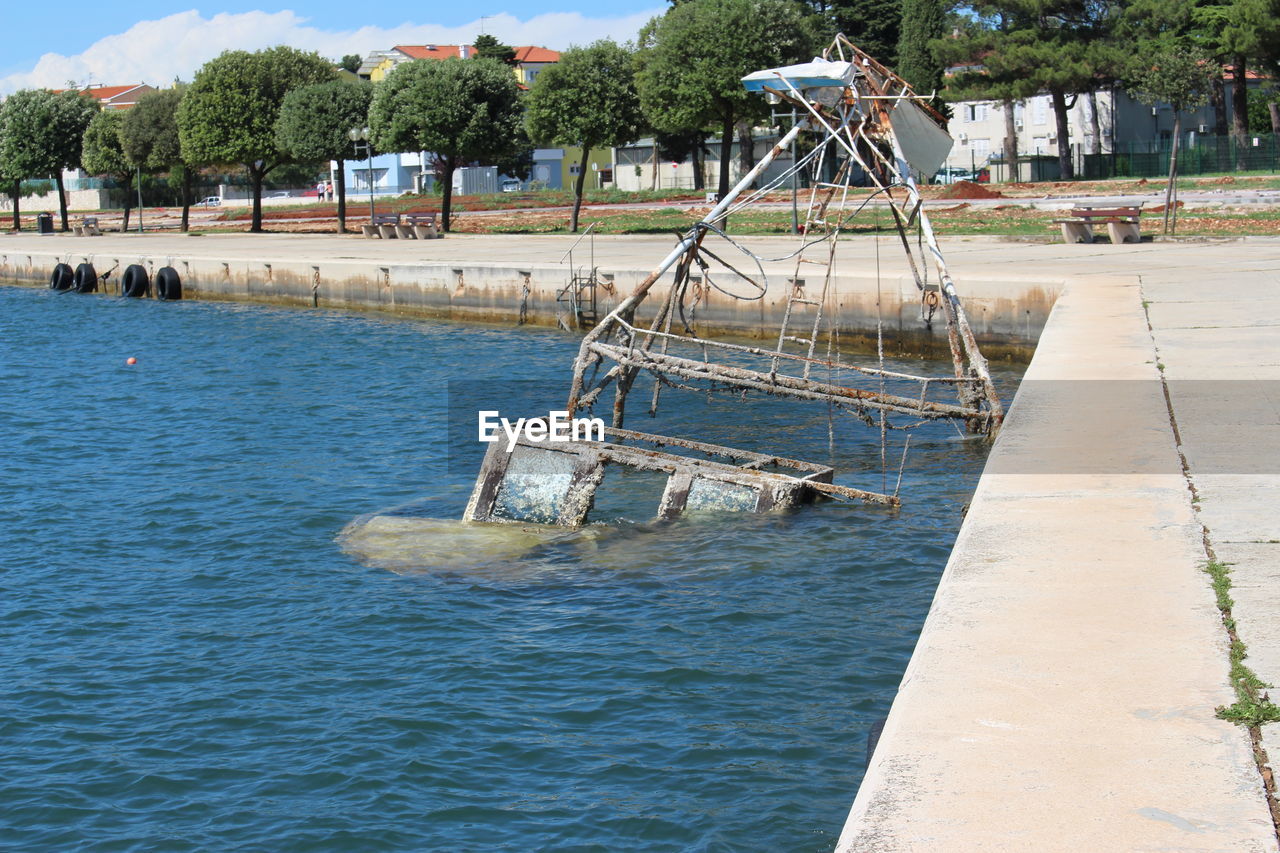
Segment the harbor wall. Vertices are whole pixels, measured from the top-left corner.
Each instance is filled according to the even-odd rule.
[[[1197,246],[1173,258],[1153,250],[1094,256],[1075,250],[1073,276],[1056,305],[978,483],[924,625],[836,847],[837,853],[974,850],[1043,851],[1278,850],[1248,731],[1215,713],[1232,702],[1226,635],[1205,568],[1205,537],[1188,484],[1163,380],[1165,368],[1148,323],[1146,287],[1175,280],[1181,297],[1214,290],[1213,269],[1228,262]]]
[[[152,274],[164,266],[173,266],[182,278],[183,298],[256,302],[290,306],[361,310],[482,323],[575,327],[574,314],[564,296],[568,275],[562,265],[466,261],[414,262],[324,257],[311,262],[290,258],[224,258],[122,251],[92,243],[96,251],[0,251],[0,278],[33,285],[45,284],[56,263],[92,263],[101,278],[106,273],[105,293],[115,293],[124,268],[139,263]],[[923,297],[934,302],[931,325],[921,318],[931,310],[910,276],[854,272],[835,275],[824,322],[842,350],[875,349],[877,330],[882,330],[887,353],[949,358],[944,316],[935,292]],[[992,359],[1028,360],[1061,286],[1053,282],[993,278],[964,283],[963,304],[983,350]],[[759,299],[737,299],[717,289],[716,283],[695,279],[685,317],[702,334],[760,338],[776,336],[796,274],[778,267],[769,271],[770,289]],[[601,318],[639,285],[650,271],[636,266],[599,267],[596,314]],[[811,308],[792,317],[793,334],[808,338],[812,324]],[[821,291],[822,271],[802,280],[805,297]],[[660,300],[649,299],[645,306],[651,311]]]

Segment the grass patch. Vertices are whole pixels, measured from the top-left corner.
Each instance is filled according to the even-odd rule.
[[[1037,237],[1052,241],[1060,239],[1054,220],[1062,217],[1062,212],[1038,210],[1012,204],[978,208],[960,202],[953,206],[929,209],[929,215],[939,233],[946,236],[992,236]],[[706,207],[696,206],[688,208],[656,208],[583,211],[582,227],[595,222],[597,234],[681,234],[705,214]],[[1197,211],[1179,213],[1178,237],[1224,237],[1280,235],[1280,211]],[[458,230],[474,233],[531,234],[568,234],[568,211],[525,211],[511,216],[474,217]],[[785,235],[791,232],[791,210],[785,207],[746,211],[730,216],[728,231],[737,236]],[[894,233],[889,213],[867,208],[842,231],[849,236]],[[1159,234],[1160,220],[1159,214],[1144,216],[1143,231],[1149,235]]]
[[[1233,705],[1219,707],[1216,711],[1217,717],[1248,727],[1258,726],[1271,722],[1280,722],[1280,707],[1273,703],[1264,691],[1273,686],[1262,681],[1244,662],[1247,657],[1247,647],[1238,637],[1232,610],[1235,603],[1231,595],[1230,565],[1212,559],[1203,569],[1210,577],[1217,605],[1230,640],[1229,657],[1230,670],[1229,675],[1237,700]]]

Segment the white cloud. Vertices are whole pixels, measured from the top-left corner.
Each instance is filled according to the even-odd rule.
[[[347,31],[327,31],[307,25],[307,19],[292,11],[218,14],[206,19],[193,9],[159,19],[139,22],[124,32],[104,37],[76,56],[45,53],[32,70],[0,77],[0,95],[30,87],[64,87],[69,81],[110,85],[143,82],[163,87],[177,78],[189,81],[200,66],[227,49],[257,50],[282,43],[333,58],[353,53],[362,55],[399,44],[468,44],[482,29],[480,20],[456,27],[405,23],[391,28],[369,26]],[[530,44],[559,49],[608,37],[621,42],[633,39],[644,22],[664,10],[658,7],[624,17],[592,18],[576,13],[548,13],[522,21],[507,13],[484,18],[483,30],[510,44]]]

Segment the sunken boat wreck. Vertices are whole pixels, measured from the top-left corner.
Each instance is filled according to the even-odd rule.
[[[822,498],[899,506],[898,490],[879,492],[834,483],[837,471],[827,465],[709,443],[694,436],[657,435],[624,427],[629,398],[639,391],[652,415],[671,394],[685,390],[746,396],[753,393],[807,401],[846,413],[880,431],[882,446],[887,431],[941,419],[957,421],[969,435],[995,435],[1004,411],[922,202],[915,176],[935,174],[953,145],[942,117],[903,80],[839,35],[821,57],[807,63],[758,71],[741,79],[745,88],[790,111],[795,120],[769,152],[687,232],[634,291],[585,334],[572,368],[565,408],[570,417],[612,405],[603,441],[519,441],[490,443],[464,514],[464,521],[504,523],[542,522],[573,528],[589,520],[595,494],[612,465],[660,473],[668,478],[654,517],[668,521],[689,510],[714,509],[756,512],[793,506]],[[882,344],[876,357],[859,362],[840,355],[823,332],[838,252],[852,244],[839,239],[872,202],[888,210],[919,294],[921,323],[944,322],[953,367],[948,374],[929,375],[886,369]],[[785,309],[773,346],[751,346],[699,336],[694,319],[698,304],[711,289],[741,299],[760,298],[771,286],[764,265],[793,260],[795,274],[785,282]],[[801,172],[809,176],[804,221],[795,251],[785,258],[762,258],[726,232],[727,219],[757,203]],[[801,137],[809,143],[767,182],[760,181],[771,163]],[[854,177],[871,183],[871,197],[849,198]],[[590,275],[573,280],[573,288],[592,288]]]

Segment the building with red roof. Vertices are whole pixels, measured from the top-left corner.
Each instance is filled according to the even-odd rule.
[[[129,108],[135,105],[141,96],[150,92],[156,91],[154,87],[144,83],[137,84],[113,85],[91,85],[84,89],[80,90],[80,94],[90,95],[97,101],[103,109],[111,109],[120,110]],[[58,92],[66,90],[53,90]]]
[[[466,59],[476,56],[476,47],[469,45],[448,45],[429,44],[425,45],[397,45],[388,50],[374,52],[365,57],[357,75],[373,81],[380,81],[396,67],[406,62],[421,60],[442,60],[454,57]],[[514,48],[513,70],[520,84],[526,88],[531,85],[539,72],[546,67],[559,61],[560,55],[557,51],[537,46],[520,46]]]

